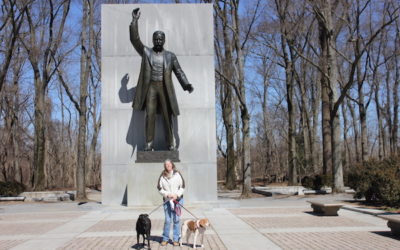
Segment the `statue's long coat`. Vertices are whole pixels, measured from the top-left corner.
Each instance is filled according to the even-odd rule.
[[[143,45],[139,37],[137,20],[131,23],[130,28],[130,38],[133,45],[136,50],[142,57],[141,67],[137,85],[132,107],[137,110],[144,110],[145,108],[146,98],[149,87],[151,76],[151,58],[155,52],[150,48]],[[180,114],[175,91],[172,80],[172,72],[174,72],[182,87],[184,90],[189,83],[178,62],[176,55],[169,51],[164,50],[164,82],[166,89],[166,94],[170,107],[169,107],[172,112],[172,115],[176,116]]]

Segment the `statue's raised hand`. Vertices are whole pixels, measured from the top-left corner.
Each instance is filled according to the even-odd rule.
[[[137,8],[133,10],[132,13],[132,17],[133,21],[135,21],[139,19],[141,12],[140,14],[140,10],[141,9]]]

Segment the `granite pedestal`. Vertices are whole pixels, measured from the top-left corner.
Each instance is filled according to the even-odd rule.
[[[137,151],[137,158],[135,162],[136,163],[162,163],[167,159],[171,160],[176,163],[180,162],[179,155],[179,151],[173,150],[175,151]]]

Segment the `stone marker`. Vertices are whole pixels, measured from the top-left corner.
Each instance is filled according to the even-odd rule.
[[[340,204],[334,203],[311,201],[307,201],[310,203],[314,213],[323,215],[328,216],[338,216],[338,210],[344,205]]]
[[[391,230],[392,234],[396,236],[400,236],[400,215],[396,214],[392,214],[394,215],[379,215],[378,217],[382,218],[388,221],[387,224],[387,225]]]

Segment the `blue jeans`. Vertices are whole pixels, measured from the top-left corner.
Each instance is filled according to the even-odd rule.
[[[175,212],[171,209],[170,202],[167,202],[167,203],[163,205],[165,215],[165,219],[163,233],[163,241],[164,241],[168,242],[169,238],[170,231],[171,225],[171,221],[173,224],[173,240],[174,242],[178,242],[180,238],[180,216],[177,216]],[[183,205],[183,199],[182,199],[178,202]]]

